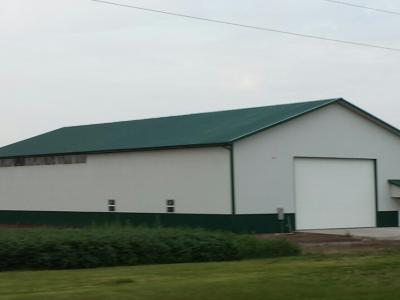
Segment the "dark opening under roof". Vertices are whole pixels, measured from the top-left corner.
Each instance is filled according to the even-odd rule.
[[[345,100],[338,98],[325,100],[232,110],[138,120],[99,124],[67,127],[53,131],[19,142],[0,148],[0,158],[28,156],[87,153],[98,153],[137,150],[182,147],[191,147],[213,145],[225,145],[247,136],[274,126],[330,104]]]

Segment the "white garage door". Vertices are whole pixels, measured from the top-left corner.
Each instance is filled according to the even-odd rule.
[[[370,160],[334,159],[297,158],[295,161],[295,186],[296,208],[296,226],[297,230],[308,229],[341,228],[372,227],[376,226],[375,215],[375,174],[374,161]]]

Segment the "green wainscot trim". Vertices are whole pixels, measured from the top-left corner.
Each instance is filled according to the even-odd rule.
[[[247,233],[247,232],[256,233],[286,233],[295,231],[295,214],[284,214],[284,220],[280,221],[277,214],[249,214],[239,215],[234,215],[233,231]]]
[[[397,211],[378,211],[377,214],[377,227],[398,227],[399,225],[399,212]]]
[[[279,222],[277,214],[226,215],[200,214],[152,213],[130,213],[108,212],[76,212],[54,211],[28,211],[0,210],[0,224],[15,225],[37,225],[60,226],[76,227],[92,225],[117,224],[126,224],[148,226],[183,227],[214,229],[231,231],[243,233],[267,233],[290,232],[295,230],[295,218],[294,214],[285,214],[285,219]]]

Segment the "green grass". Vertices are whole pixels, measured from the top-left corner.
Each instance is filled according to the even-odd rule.
[[[97,300],[108,299],[191,300],[216,299],[220,300],[257,299],[320,299],[349,300],[359,299],[368,300],[375,299],[396,300],[400,299],[400,253],[374,253],[376,254],[354,255],[305,256],[276,259],[251,260],[236,262],[159,265],[78,270],[58,271],[43,271],[9,272],[0,273],[0,299],[50,299]]]

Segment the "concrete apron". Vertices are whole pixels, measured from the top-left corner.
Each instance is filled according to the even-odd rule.
[[[347,235],[355,237],[364,238],[370,238],[378,240],[400,240],[400,227],[390,227],[386,228],[358,228],[336,229],[310,230],[303,230],[298,232],[315,233],[321,234],[338,235]]]

